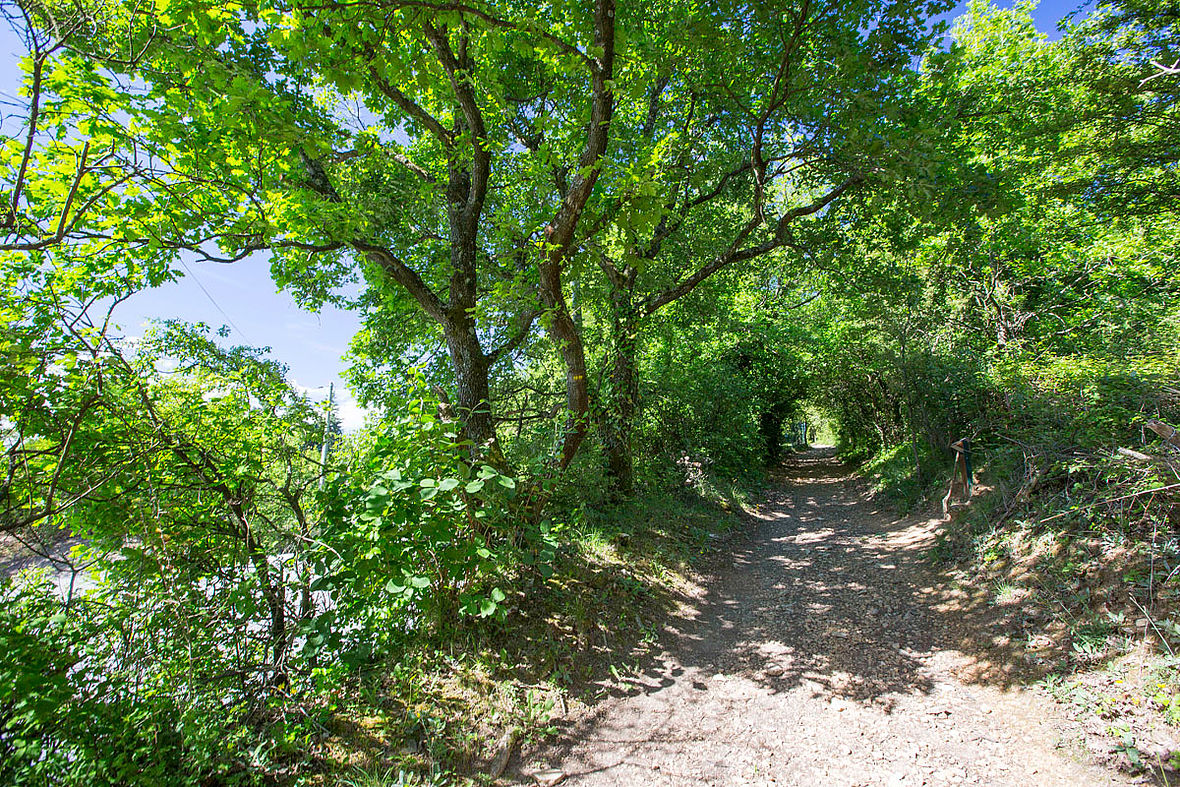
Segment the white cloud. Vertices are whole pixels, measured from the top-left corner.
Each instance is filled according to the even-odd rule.
[[[309,346],[313,349],[326,354],[332,354],[336,356],[342,356],[346,349],[342,346],[335,345],[318,342],[309,342]]]
[[[337,383],[334,390],[335,410],[337,419],[344,431],[349,432],[355,431],[363,427],[368,416],[375,412],[372,408],[361,407],[350,391]],[[297,391],[317,403],[325,401],[328,395],[329,386],[325,385],[313,387],[303,386],[296,381],[292,381],[292,387]]]
[[[374,411],[370,408],[361,407],[353,396],[349,393],[339,404],[337,413],[342,429],[346,432],[356,431],[362,427],[367,419]]]

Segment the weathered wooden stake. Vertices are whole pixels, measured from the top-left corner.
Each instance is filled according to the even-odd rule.
[[[961,495],[964,500],[970,500],[973,484],[970,453],[970,442],[968,438],[963,438],[950,445],[955,452],[955,461],[950,485],[942,503],[944,517],[948,517],[950,504],[955,494],[956,488],[960,486],[960,476],[961,478]]]
[[[1170,425],[1158,420],[1150,420],[1145,426],[1160,436],[1166,442],[1176,447],[1180,448],[1180,432],[1175,428]]]

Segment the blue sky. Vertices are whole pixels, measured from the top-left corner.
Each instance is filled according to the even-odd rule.
[[[299,309],[288,294],[278,291],[270,278],[268,262],[262,254],[232,265],[186,262],[184,278],[153,290],[138,293],[118,307],[117,322],[127,335],[141,334],[145,322],[153,318],[177,318],[188,321],[202,321],[215,326],[228,325],[232,342],[271,347],[273,356],[289,366],[291,380],[317,399],[326,397],[329,383],[336,383],[339,414],[346,430],[360,426],[364,416],[344,387],[340,375],[345,366],[342,357],[359,325],[355,314],[326,306],[318,315]],[[22,118],[10,114],[20,73],[17,65],[20,43],[5,25],[0,28],[0,100],[5,104],[0,121],[0,133],[15,136]],[[1079,6],[1075,0],[1043,0],[1033,15],[1039,29],[1057,39],[1056,22]],[[967,6],[963,4],[946,16],[955,19]]]
[[[355,314],[329,306],[315,314],[299,308],[287,293],[278,291],[270,277],[267,255],[259,254],[233,264],[185,261],[183,278],[176,282],[138,293],[120,305],[116,315],[120,327],[129,334],[142,333],[142,324],[153,318],[174,318],[230,328],[230,340],[235,343],[270,347],[273,357],[288,365],[290,379],[317,401],[326,397],[329,383],[336,385],[337,414],[346,430],[362,425],[363,414],[339,377],[345,365],[341,359],[360,324]]]
[[[1082,7],[1089,9],[1095,4],[1086,0],[1042,0],[1032,14],[1039,31],[1046,33],[1050,40],[1060,39],[1060,34],[1056,27],[1059,20]],[[948,20],[953,20],[965,12],[967,7],[967,2],[960,2],[957,7],[943,17]],[[999,0],[996,4],[1006,8],[1011,7],[1016,4],[1007,0]]]

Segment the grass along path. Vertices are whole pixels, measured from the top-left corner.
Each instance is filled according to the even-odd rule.
[[[921,559],[934,538],[937,522],[893,516],[866,497],[864,486],[826,450],[816,449],[785,467],[747,536],[735,538],[731,565],[715,566],[715,578],[667,627],[663,654],[648,661],[642,675],[571,721],[559,741],[523,752],[508,774],[522,784],[617,785],[1092,785],[1136,783],[1129,776],[1078,761],[1060,746],[1059,710],[1047,697],[1021,689],[1024,668],[988,615]]]

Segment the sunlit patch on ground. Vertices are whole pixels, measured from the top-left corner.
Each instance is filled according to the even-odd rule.
[[[733,543],[734,557],[715,567],[716,575],[696,602],[695,614],[676,623],[662,655],[645,670],[647,689],[607,700],[576,720],[561,743],[526,752],[519,773],[523,779],[534,768],[556,768],[577,785],[636,784],[1054,784],[1119,783],[1120,775],[1091,768],[1060,756],[1052,703],[1021,688],[1020,651],[1010,632],[992,628],[989,616],[1003,610],[982,594],[938,576],[924,559],[941,523],[930,519],[894,519],[864,500],[862,487],[824,452],[814,452],[788,468],[786,482],[771,492],[747,541]]]

